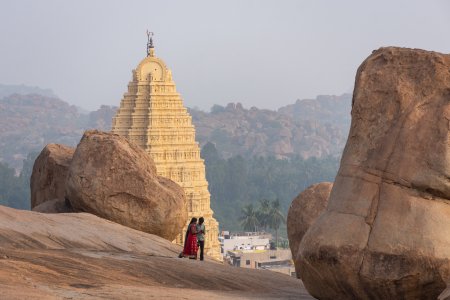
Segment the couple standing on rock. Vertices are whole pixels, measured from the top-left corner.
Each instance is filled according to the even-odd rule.
[[[204,238],[205,232],[204,217],[199,217],[197,225],[197,218],[193,217],[191,220],[186,232],[183,252],[178,257],[188,257],[191,259],[197,259],[198,248],[200,248],[200,260],[203,261],[204,259],[204,244],[205,240]]]

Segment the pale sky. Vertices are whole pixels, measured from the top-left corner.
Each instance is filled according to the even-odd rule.
[[[156,54],[172,69],[173,77],[186,106],[208,110],[214,104],[224,105],[229,102],[241,102],[244,106],[275,109],[303,98],[312,98],[320,94],[341,94],[352,89],[356,69],[373,50],[383,46],[402,46],[450,53],[450,0],[382,0],[377,1],[353,0],[265,1],[261,0],[193,1],[136,1],[86,0],[82,1],[42,0],[2,0],[0,4],[0,84],[23,84],[51,89],[63,100],[89,110],[97,109],[101,104],[118,106],[131,78],[131,72],[146,55],[146,29],[153,31]]]

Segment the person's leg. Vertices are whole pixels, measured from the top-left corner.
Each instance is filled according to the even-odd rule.
[[[204,259],[204,245],[205,241],[199,241],[200,245],[200,260],[203,261]]]

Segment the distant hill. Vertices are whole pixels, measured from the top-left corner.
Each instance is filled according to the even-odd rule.
[[[298,155],[304,158],[314,157],[339,156],[345,144],[350,122],[351,95],[345,94],[341,96],[320,96],[313,100],[299,100],[294,104],[283,107],[276,111],[254,108],[246,109],[240,104],[231,103],[224,107],[215,104],[209,113],[194,109],[190,110],[197,133],[197,139],[202,146],[208,142],[214,143],[221,157],[227,158],[238,154],[246,157],[257,156],[274,156],[278,158],[287,158]],[[4,162],[18,170],[29,153],[39,151],[48,143],[60,143],[73,146],[77,144],[84,130],[91,128],[102,130],[110,130],[113,116],[118,108],[110,106],[101,106],[97,111],[86,113],[56,97],[39,94],[15,94],[0,98],[0,162]]]
[[[224,157],[230,157],[238,154],[244,156],[274,156],[278,158],[288,158],[295,155],[299,155],[304,158],[314,157],[335,156],[340,156],[346,141],[350,124],[351,94],[345,94],[341,96],[320,96],[313,100],[299,100],[294,104],[282,107],[277,111],[254,108],[246,109],[239,103],[231,103],[224,107],[217,105],[213,106],[210,113],[190,109],[196,129],[197,138],[202,145],[208,142],[213,142],[220,154]]]
[[[34,94],[25,95],[13,94],[0,99],[0,162],[4,162],[17,170],[21,168],[23,160],[26,158],[28,153],[39,151],[48,143],[59,143],[74,146],[77,144],[84,131],[89,128],[97,128],[103,130],[110,130],[112,116],[115,114],[115,108],[107,106],[102,106],[99,110],[86,114],[80,113],[78,108],[63,101],[57,98]]]
[[[56,96],[51,89],[42,89],[42,88],[23,85],[10,85],[0,84],[0,98],[15,94],[23,95],[34,94],[50,97],[56,97]]]
[[[351,110],[352,94],[342,94],[344,95],[337,96],[321,95],[314,99],[297,100],[296,103],[282,107],[278,109],[279,113],[288,115],[296,120],[316,120],[324,124],[327,123],[333,124],[348,130],[351,119],[350,112]]]

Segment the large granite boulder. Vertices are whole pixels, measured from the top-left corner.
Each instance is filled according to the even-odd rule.
[[[300,275],[308,291],[315,297],[321,299],[436,299],[445,288],[450,279],[450,107],[450,55],[414,49],[396,48],[381,48],[370,55],[358,69],[353,99],[351,128],[338,173],[330,197],[327,209],[308,230],[299,245]]]
[[[64,200],[65,190],[65,182],[69,166],[75,149],[68,146],[56,144],[47,144],[41,152],[35,161],[30,181],[31,195],[31,209],[46,201],[57,199]]]
[[[89,212],[98,216],[138,230],[157,235],[172,241],[181,231],[187,220],[186,200],[183,189],[176,183],[168,179],[157,176],[156,169],[152,159],[143,149],[119,135],[92,130],[86,131],[76,149],[70,166],[66,184],[66,197],[75,211]]]
[[[289,209],[287,217],[287,232],[293,260],[294,260],[297,277],[300,278],[300,263],[297,257],[300,243],[307,230],[316,220],[322,212],[326,209],[329,197],[333,184],[330,182],[324,182],[312,185],[298,195],[292,202]]]

